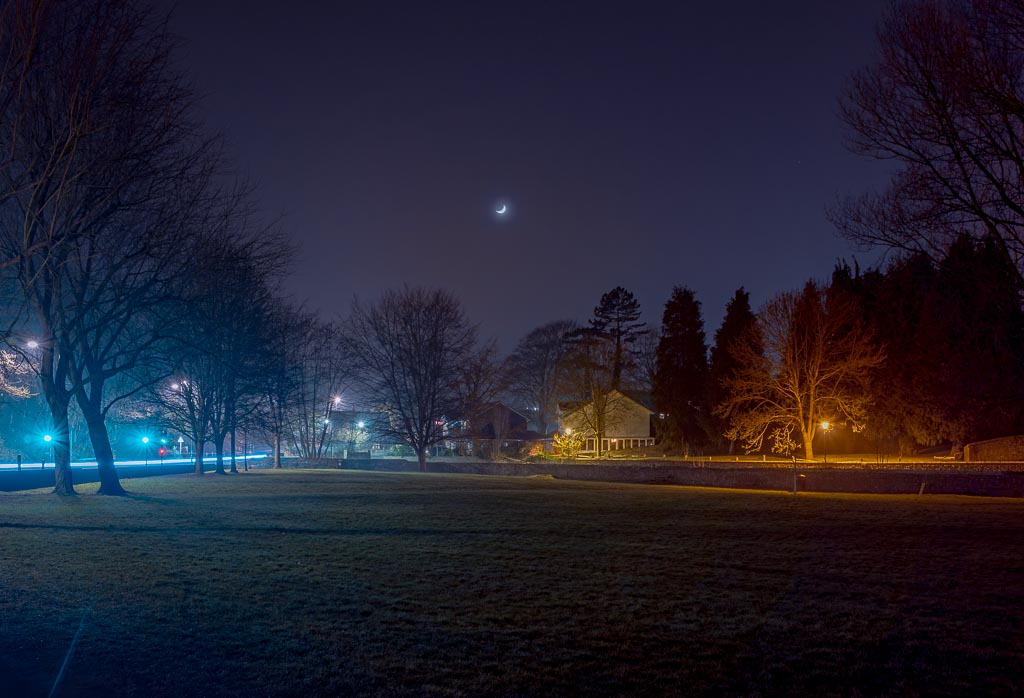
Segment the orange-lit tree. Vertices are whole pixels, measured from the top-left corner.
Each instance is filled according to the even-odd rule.
[[[768,438],[774,452],[787,453],[800,444],[807,459],[813,459],[812,441],[822,420],[844,423],[857,431],[865,424],[869,402],[868,382],[871,373],[883,360],[883,353],[863,326],[853,305],[842,300],[830,300],[825,288],[809,281],[801,292],[782,293],[769,300],[759,311],[753,337],[733,344],[732,350],[737,366],[734,376],[726,381],[729,397],[717,410],[730,422],[727,437],[739,440],[750,450],[760,450]]]

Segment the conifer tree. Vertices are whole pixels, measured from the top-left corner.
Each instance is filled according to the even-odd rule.
[[[612,360],[610,389],[617,390],[621,388],[623,371],[631,365],[630,347],[646,331],[644,323],[640,321],[641,311],[639,303],[631,292],[622,287],[617,287],[602,295],[599,304],[595,307],[593,316],[589,321],[589,326],[579,332],[610,343]]]
[[[755,343],[754,350],[757,354],[762,353],[759,343],[759,336],[756,330],[756,318],[750,306],[750,294],[741,286],[726,306],[726,312],[722,323],[714,337],[715,342],[710,352],[710,359],[708,387],[708,402],[712,410],[726,401],[728,397],[728,391],[724,384],[736,375],[737,363],[730,348],[738,342]],[[717,438],[723,438],[729,424],[724,418],[711,414],[712,431]],[[729,441],[730,454],[734,447],[734,441]]]
[[[676,286],[666,304],[663,316],[661,337],[658,343],[654,389],[655,406],[665,416],[663,421],[669,438],[680,445],[685,453],[707,442],[707,386],[709,374],[704,326],[699,302],[690,288]]]

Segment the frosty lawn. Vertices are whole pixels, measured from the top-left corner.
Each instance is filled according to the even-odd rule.
[[[47,695],[80,623],[83,628],[59,695],[227,695],[377,693],[493,694],[824,693],[1013,694],[1024,690],[1024,502],[999,499],[798,495],[467,476],[299,471],[215,477],[176,476],[126,482],[135,498],[60,498],[38,493],[0,494],[0,695]]]

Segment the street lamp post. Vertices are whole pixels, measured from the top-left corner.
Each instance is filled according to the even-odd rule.
[[[827,464],[827,435],[831,426],[828,421],[824,421],[821,425],[823,432],[823,447],[824,463]]]
[[[142,438],[142,442],[144,446],[144,463],[147,468],[148,466],[148,445],[150,440],[148,436]]]

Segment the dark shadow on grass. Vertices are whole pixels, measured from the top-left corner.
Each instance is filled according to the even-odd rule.
[[[130,492],[126,492],[123,498],[135,501],[165,505],[169,505],[177,503],[178,500],[158,497]]]
[[[397,528],[363,529],[295,528],[267,526],[261,527],[221,527],[217,526],[195,527],[124,527],[79,525],[33,524],[9,522],[0,522],[0,529],[65,531],[72,532],[93,532],[155,534],[216,533],[272,533],[319,536],[449,536],[506,535],[507,531],[500,529],[461,529]]]

